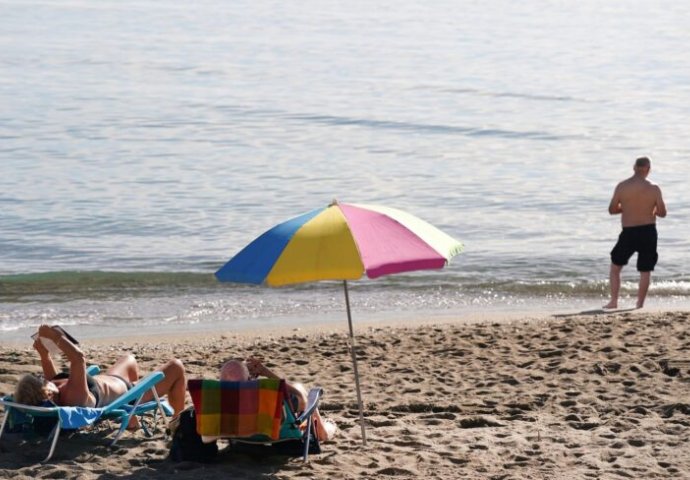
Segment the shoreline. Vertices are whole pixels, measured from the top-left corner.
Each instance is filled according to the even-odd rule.
[[[141,325],[64,325],[66,329],[83,344],[106,345],[112,342],[127,343],[137,340],[146,341],[213,338],[218,335],[230,336],[246,339],[258,339],[264,336],[284,336],[296,333],[307,334],[341,333],[348,331],[347,317],[344,310],[341,314],[331,314],[326,319],[285,317],[267,319],[189,324]],[[511,305],[503,307],[477,308],[448,311],[441,310],[431,311],[364,313],[353,313],[353,333],[374,328],[416,327],[425,325],[472,324],[487,322],[503,323],[528,318],[539,319],[586,315],[610,315],[630,312],[657,313],[690,311],[690,305],[685,303],[669,307],[655,306],[638,309],[627,307],[606,311],[600,308],[582,309],[567,306],[560,308],[550,305],[522,308]],[[10,332],[4,332],[0,342],[0,347],[31,347],[30,336],[35,332],[33,328],[23,328]]]

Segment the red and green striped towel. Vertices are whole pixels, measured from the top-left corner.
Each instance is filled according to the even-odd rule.
[[[274,440],[278,440],[281,426],[283,404],[286,394],[285,380],[261,379],[244,382],[231,382],[212,380],[193,379],[188,381],[188,388],[195,408],[197,431],[200,435],[226,437],[250,437],[256,435],[264,435]]]

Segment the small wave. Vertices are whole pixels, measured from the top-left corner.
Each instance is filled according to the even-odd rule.
[[[212,273],[169,272],[82,272],[64,271],[0,276],[0,330],[5,338],[20,336],[43,323],[110,329],[116,328],[134,332],[149,326],[194,326],[254,324],[305,322],[321,322],[325,319],[341,319],[345,309],[342,281],[328,281],[277,288],[217,282]],[[563,308],[600,302],[608,296],[608,282],[604,280],[490,281],[454,275],[445,271],[434,274],[424,273],[399,275],[373,280],[350,282],[350,305],[359,318],[374,318],[379,315],[402,318],[406,315],[426,315],[432,312],[439,315],[470,309],[539,309],[546,305]],[[690,296],[690,279],[658,279],[652,286],[652,297],[664,304],[686,304]],[[637,287],[636,281],[627,281],[622,286],[622,298],[634,298]]]
[[[151,295],[158,291],[169,293],[172,289],[207,288],[217,283],[212,274],[185,272],[119,272],[97,271],[58,271],[37,273],[8,275],[0,276],[0,297],[3,301],[18,300],[28,296],[34,297],[39,296],[100,297],[114,293],[132,295]]]
[[[208,293],[227,292],[257,291],[257,286],[218,282],[211,272],[170,272],[58,271],[0,276],[0,302],[39,302],[68,301],[76,299],[91,299],[188,295],[203,295]],[[608,281],[583,279],[549,279],[536,281],[496,280],[489,277],[467,276],[449,271],[430,273],[421,272],[397,275],[374,280],[364,279],[350,283],[351,290],[387,295],[432,295],[441,297],[510,295],[514,296],[555,298],[562,297],[598,297],[608,294]],[[655,279],[650,289],[656,296],[690,296],[690,280],[676,279]],[[332,294],[341,290],[343,284],[337,280],[282,287],[278,290],[285,292],[309,292],[317,289]],[[638,287],[635,281],[623,282],[622,293],[634,293]]]
[[[498,98],[513,98],[529,100],[556,102],[574,102],[587,103],[590,101],[569,96],[555,96],[551,95],[535,94],[512,92],[498,92],[484,91],[477,89],[448,89],[444,91],[451,93],[472,93],[477,95]]]
[[[292,114],[285,118],[337,126],[358,126],[368,128],[392,130],[430,134],[436,134],[445,135],[458,134],[470,136],[485,136],[505,138],[520,138],[542,140],[559,140],[566,137],[545,132],[533,131],[518,131],[499,129],[469,127],[435,124],[424,124],[420,123],[356,118],[328,115]]]
[[[575,138],[571,135],[562,135],[539,131],[522,131],[493,128],[483,128],[452,125],[420,123],[390,120],[381,120],[322,114],[294,113],[278,110],[257,109],[250,107],[235,105],[225,105],[217,107],[219,111],[228,112],[244,116],[265,117],[277,117],[292,121],[305,122],[331,126],[355,126],[374,129],[422,133],[432,135],[455,135],[495,137],[512,139],[519,138],[551,141]]]

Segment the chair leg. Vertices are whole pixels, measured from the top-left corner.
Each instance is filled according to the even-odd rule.
[[[41,463],[49,461],[52,457],[56,448],[57,443],[61,429],[61,421],[58,416],[56,424],[48,438],[51,443],[48,455],[46,457]],[[0,427],[0,438],[1,438],[5,430],[8,420],[10,414],[10,410],[8,407],[5,411],[5,415],[3,419],[2,424]]]
[[[42,461],[42,463],[46,462],[51,459],[56,447],[57,441],[58,441],[61,429],[61,421],[58,417],[58,420],[51,434],[52,436],[52,440],[50,450],[47,457]]]
[[[0,439],[2,436],[10,414],[10,408],[6,406],[5,410],[5,414],[3,418],[2,424],[0,427]]]
[[[127,415],[122,417],[121,416],[121,420],[119,429],[114,438],[110,444],[110,446],[114,446],[117,441],[118,441],[125,431],[127,427],[132,416],[131,412],[130,414]]]
[[[307,462],[308,458],[309,447],[311,438],[311,434],[313,423],[313,419],[310,415],[307,421],[307,427],[305,433],[306,436],[303,457],[303,462]]]
[[[157,404],[157,409],[163,419],[167,418],[166,417],[166,413],[164,409],[159,396],[155,388],[152,388],[151,390],[153,394],[155,400]]]
[[[120,427],[114,439],[110,444],[110,446],[114,446],[126,429],[129,423],[141,401],[143,394],[136,401],[127,415],[121,417]]]
[[[113,446],[120,438],[126,429],[131,419],[134,415],[143,398],[142,394],[136,401],[127,415],[122,417],[119,430],[110,445]],[[151,391],[157,404],[157,410],[164,419],[165,417],[165,411],[162,405],[158,394],[154,386]],[[148,432],[147,427],[142,422],[142,428],[147,437],[152,435],[152,432]]]
[[[151,392],[156,403],[156,409],[153,413],[153,425],[150,432],[145,423],[140,424],[144,430],[144,434],[148,437],[152,437],[154,432],[157,428],[158,424],[158,415],[160,415],[161,420],[165,423],[166,414],[157,391],[155,387],[151,387]],[[168,439],[167,428],[163,429],[166,433],[165,436],[166,440]]]

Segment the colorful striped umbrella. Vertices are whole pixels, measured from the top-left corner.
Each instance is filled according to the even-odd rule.
[[[221,281],[277,286],[325,280],[342,280],[344,285],[351,344],[350,348],[353,362],[362,431],[362,441],[366,443],[363,412],[347,284],[347,280],[359,279],[365,274],[371,279],[386,275],[419,270],[440,269],[454,256],[462,251],[462,244],[426,222],[410,214],[397,209],[382,206],[339,203],[335,201],[327,207],[317,209],[289,220],[270,229],[248,245],[216,272],[216,277]]]

